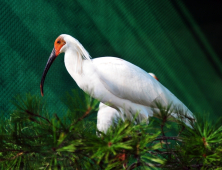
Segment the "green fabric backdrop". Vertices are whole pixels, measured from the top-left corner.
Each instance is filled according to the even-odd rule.
[[[73,1],[59,0],[50,2],[43,0],[34,1],[2,0],[0,2],[1,11],[0,16],[0,42],[1,46],[0,59],[1,74],[0,78],[1,96],[1,109],[7,117],[12,107],[10,100],[17,94],[24,94],[28,92],[35,94],[40,95],[39,85],[44,68],[53,47],[54,40],[62,33],[70,34],[80,41],[93,58],[103,56],[114,56],[122,58],[139,66],[148,72],[152,72],[156,74],[162,84],[172,92],[194,112],[210,112],[214,118],[220,115],[222,108],[221,100],[222,92],[222,81],[221,77],[222,73],[222,65],[214,51],[195,21],[181,1],[127,0],[115,0],[111,1],[101,0],[77,0]],[[44,97],[50,107],[50,112],[59,114],[64,113],[65,106],[60,99],[64,96],[66,92],[74,88],[78,88],[76,84],[69,75],[64,66],[64,59],[63,54],[56,59],[49,72],[46,78],[44,90],[45,94]]]

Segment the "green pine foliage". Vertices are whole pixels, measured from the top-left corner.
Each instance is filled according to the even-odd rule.
[[[0,126],[0,165],[1,169],[35,170],[38,169],[47,170],[51,169],[64,170],[72,169],[79,170],[91,170],[138,169],[220,169],[222,166],[222,122],[220,118],[217,122],[210,122],[210,118],[205,115],[198,114],[194,120],[190,118],[184,113],[178,110],[177,119],[173,117],[169,105],[166,109],[157,103],[161,113],[149,119],[149,125],[145,122],[141,123],[137,123],[137,115],[131,120],[114,122],[105,135],[96,129],[96,114],[98,110],[98,101],[91,98],[87,95],[74,90],[71,94],[67,94],[66,98],[62,100],[66,103],[68,109],[66,113],[58,113],[60,116],[48,112],[46,105],[42,98],[30,94],[14,97],[13,104],[17,107],[12,112],[9,119],[2,118]],[[185,122],[189,122],[190,126],[187,126]],[[121,158],[125,153],[125,159]]]

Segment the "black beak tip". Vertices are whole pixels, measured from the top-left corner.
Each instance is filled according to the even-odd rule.
[[[43,91],[42,85],[40,84],[41,96],[43,97],[44,96]]]

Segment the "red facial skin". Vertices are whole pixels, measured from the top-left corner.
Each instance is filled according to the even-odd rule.
[[[55,54],[57,57],[60,53],[61,48],[66,44],[66,43],[63,38],[59,36],[55,41],[54,46],[55,50]]]

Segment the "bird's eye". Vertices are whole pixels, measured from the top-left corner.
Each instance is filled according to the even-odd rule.
[[[62,42],[59,40],[56,42],[59,44]]]

